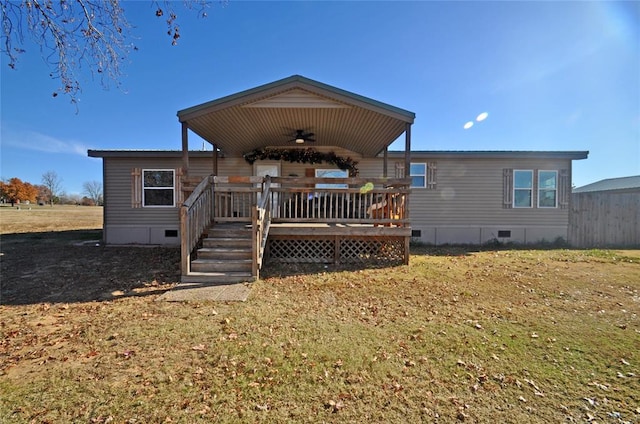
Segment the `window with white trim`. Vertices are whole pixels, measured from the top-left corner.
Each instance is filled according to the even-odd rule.
[[[410,166],[411,188],[425,188],[427,185],[427,163],[411,163]]]
[[[533,170],[513,170],[513,208],[529,208],[533,207],[532,198],[533,200]]]
[[[143,207],[175,207],[175,169],[145,169],[142,171]]]
[[[558,184],[558,175],[557,171],[543,170],[538,170],[538,208],[556,208],[558,198],[557,194]]]

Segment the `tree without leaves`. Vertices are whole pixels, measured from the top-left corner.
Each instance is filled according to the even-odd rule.
[[[103,192],[102,183],[95,181],[88,181],[83,183],[83,194],[89,199],[94,202],[95,205],[101,205],[103,201]]]
[[[29,36],[40,49],[41,55],[50,68],[50,77],[60,80],[60,88],[53,94],[54,98],[61,92],[69,96],[72,103],[77,103],[81,89],[80,74],[83,67],[87,67],[94,78],[97,74],[102,85],[106,90],[111,82],[119,86],[122,75],[121,66],[126,60],[131,50],[137,49],[130,41],[131,36],[130,31],[132,26],[128,21],[119,0],[103,0],[99,1],[85,0],[0,0],[0,7],[2,18],[1,51],[9,58],[8,64],[12,69],[16,68],[19,56],[25,52],[25,37]],[[160,1],[150,1],[158,18],[165,17],[169,36],[175,46],[181,34],[171,0]],[[205,17],[209,0],[184,0],[185,7],[199,10],[199,15]]]
[[[62,180],[55,171],[50,171],[45,172],[42,176],[42,185],[45,186],[49,193],[49,202],[52,206],[62,189]]]

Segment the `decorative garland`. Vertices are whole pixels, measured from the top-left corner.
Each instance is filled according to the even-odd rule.
[[[265,149],[257,149],[243,154],[244,159],[251,165],[258,160],[282,160],[292,162],[316,164],[324,162],[336,165],[340,170],[348,170],[351,177],[357,176],[359,171],[356,166],[358,162],[349,157],[345,158],[337,155],[333,152],[324,153],[318,151],[313,148],[299,149],[285,149],[267,148]]]

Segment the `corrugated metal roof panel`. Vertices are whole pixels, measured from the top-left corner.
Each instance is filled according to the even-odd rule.
[[[572,191],[574,193],[582,193],[600,191],[640,189],[640,175],[636,176],[632,176],[626,177],[605,179],[577,188]]]

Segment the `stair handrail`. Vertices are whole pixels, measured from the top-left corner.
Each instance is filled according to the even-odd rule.
[[[252,276],[258,279],[260,270],[262,266],[264,253],[266,247],[271,220],[271,207],[272,203],[271,194],[271,176],[266,176],[264,180],[262,193],[259,201],[253,210],[252,225]]]
[[[189,275],[190,271],[191,253],[196,246],[205,231],[211,224],[213,216],[213,192],[214,188],[213,183],[213,176],[211,175],[206,177],[199,183],[191,194],[183,203],[180,209],[181,249],[181,265],[182,275]]]

